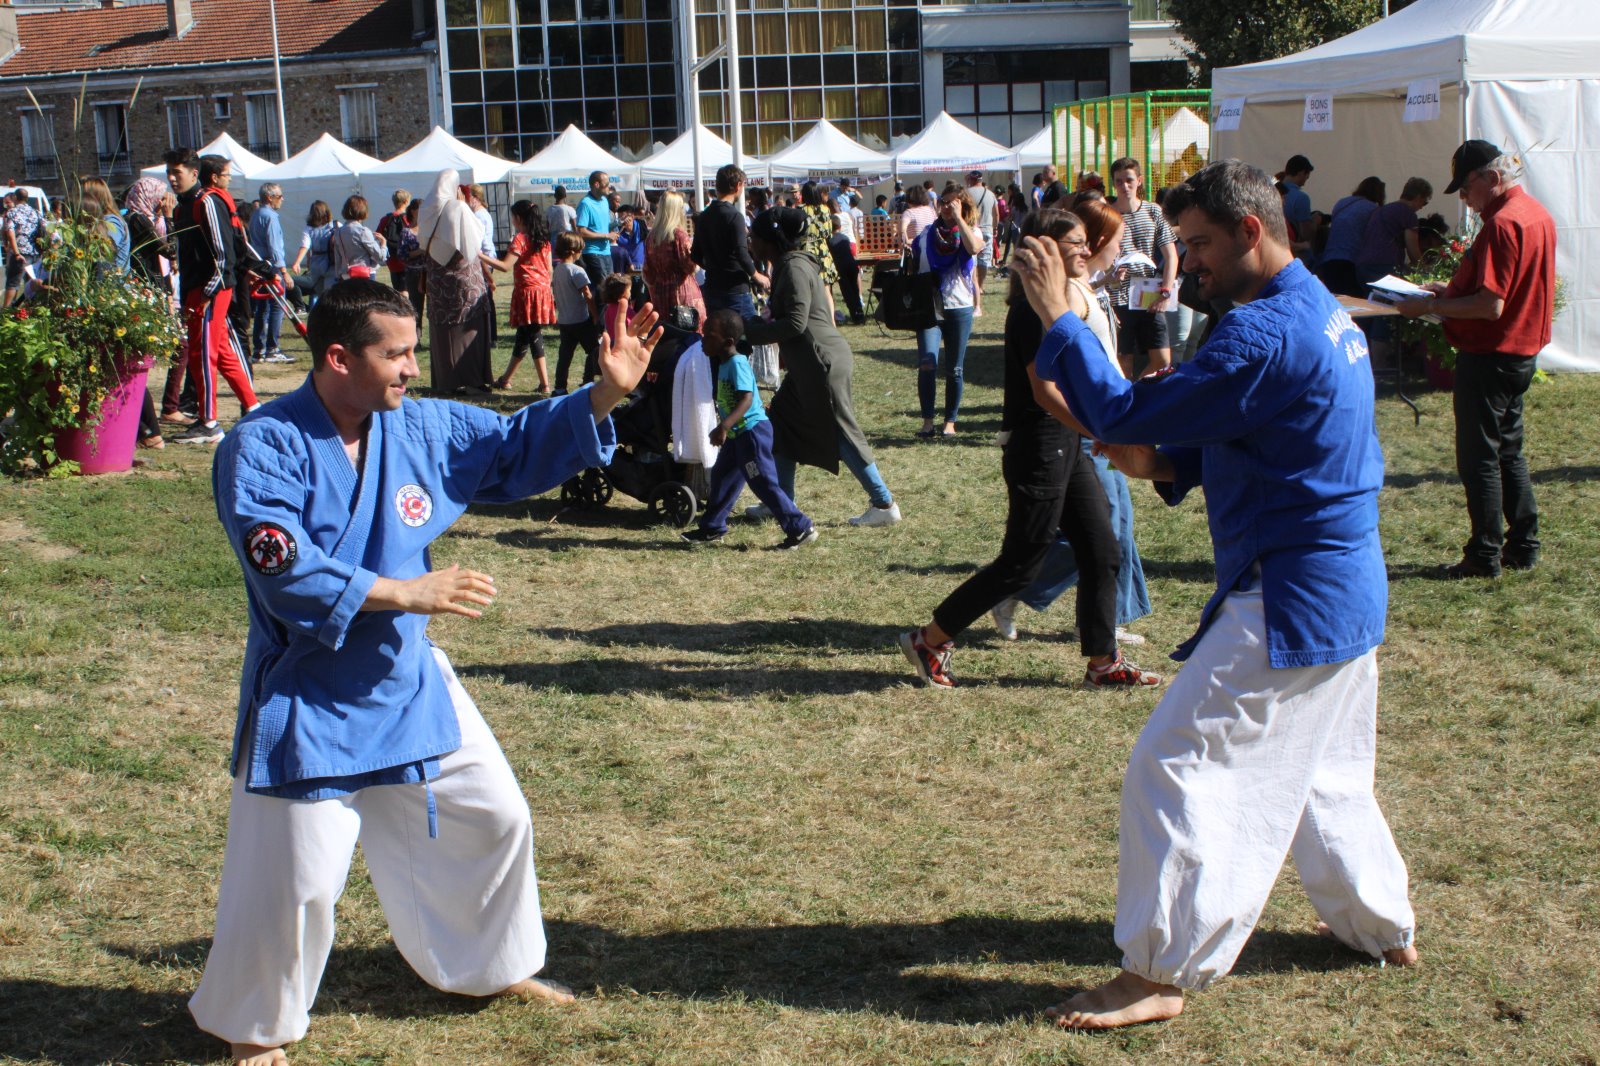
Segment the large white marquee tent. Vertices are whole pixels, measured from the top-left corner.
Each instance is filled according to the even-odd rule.
[[[1015,165],[1016,154],[1013,149],[983,136],[942,111],[921,133],[894,152],[895,177],[905,178],[911,175],[957,173],[970,170],[1009,169]]]
[[[344,201],[352,194],[364,195],[370,200],[368,225],[373,226],[390,207],[387,197],[392,190],[378,192],[363,186],[362,176],[381,164],[381,160],[357,151],[324,132],[309,145],[281,164],[269,167],[252,177],[252,183],[275,181],[283,187],[286,208],[281,217],[288,261],[292,262],[299,247],[307,210],[313,201],[320,200],[327,202],[334,217],[338,219]],[[242,198],[253,198],[256,189],[237,189]]]
[[[1241,157],[1276,172],[1291,153],[1307,154],[1316,167],[1311,191],[1315,203],[1326,208],[1370,173],[1384,177],[1392,197],[1410,175],[1428,177],[1436,192],[1433,207],[1453,222],[1459,218],[1459,203],[1444,194],[1452,150],[1467,137],[1489,140],[1524,161],[1526,188],[1550,210],[1558,226],[1557,271],[1567,281],[1572,303],[1555,324],[1553,342],[1540,357],[1542,367],[1600,372],[1600,198],[1594,194],[1600,174],[1600,5],[1551,0],[1420,0],[1394,15],[1338,40],[1276,60],[1215,71],[1213,79],[1213,108],[1242,97],[1245,102],[1238,131],[1212,130],[1214,158]],[[1332,131],[1303,133],[1307,95],[1332,94]],[[1404,122],[1408,91],[1438,86],[1438,118]]]
[[[214,154],[229,159],[232,164],[231,171],[236,179],[254,180],[258,173],[273,166],[273,163],[249,151],[229,134],[225,132],[197,151],[198,155]],[[140,176],[151,176],[166,179],[166,168],[164,163],[141,169]]]
[[[638,178],[641,188],[652,190],[676,189],[685,191],[693,189],[695,182],[693,151],[693,130],[681,134],[670,143],[638,164]],[[701,156],[701,181],[709,186],[717,169],[733,161],[733,148],[727,141],[702,125],[699,129]],[[753,156],[745,154],[740,165],[747,175],[749,186],[761,186],[768,184],[765,163]]]
[[[767,159],[767,167],[773,181],[830,181],[847,177],[857,186],[878,184],[892,175],[894,164],[890,154],[878,152],[854,140],[826,119],[822,119],[803,135]]]

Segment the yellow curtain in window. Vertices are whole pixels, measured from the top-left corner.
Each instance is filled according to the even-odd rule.
[[[724,123],[724,97],[720,94],[702,94],[700,100],[700,112],[702,125],[709,126],[718,125]]]
[[[622,61],[626,63],[645,63],[647,59],[646,31],[644,22],[622,23]]]
[[[480,0],[480,25],[509,25],[511,21],[509,0]]]
[[[817,15],[802,12],[791,15],[789,26],[790,51],[795,54],[808,54],[820,52]]]
[[[785,15],[756,15],[754,26],[754,39],[749,46],[752,54],[759,56],[781,56],[787,54],[788,46]]]
[[[759,106],[759,119],[764,122],[785,121],[789,118],[789,104],[788,93],[783,90],[763,90],[758,94]],[[745,118],[754,117],[747,114]]]
[[[856,24],[856,47],[863,51],[886,49],[886,39],[884,13],[880,11],[858,11],[855,16]]]
[[[699,16],[696,20],[696,31],[699,53],[702,57],[716,48],[721,43],[722,37],[720,20],[715,17]]]
[[[888,99],[888,90],[884,87],[864,87],[859,90],[858,97],[859,117],[866,119],[881,117],[887,118],[889,114]]]
[[[850,51],[854,49],[854,21],[850,14],[829,12],[822,15],[822,52]]]
[[[620,103],[620,125],[624,128],[648,128],[650,124],[649,101],[645,99],[622,99]]]
[[[797,121],[814,121],[822,117],[822,95],[820,90],[795,90],[792,94],[792,108],[793,118]]]
[[[617,17],[623,19],[644,19],[643,0],[618,0],[618,12]]]
[[[850,119],[855,118],[857,114],[856,105],[856,93],[854,89],[829,89],[826,93],[826,115],[829,120]]]

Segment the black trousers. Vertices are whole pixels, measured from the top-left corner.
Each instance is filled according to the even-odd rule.
[[[1458,352],[1453,396],[1457,469],[1465,490],[1470,522],[1470,538],[1464,548],[1465,560],[1496,571],[1504,560],[1514,565],[1533,565],[1539,553],[1537,508],[1523,451],[1523,396],[1532,381],[1536,360],[1532,357],[1487,353]]]
[[[1002,466],[1010,500],[1006,526],[999,556],[953,591],[933,612],[933,620],[953,639],[991,608],[1029,587],[1058,533],[1069,541],[1081,566],[1076,605],[1079,643],[1084,656],[1115,654],[1116,594],[1121,552],[1111,523],[1110,506],[1091,459],[1085,455],[1075,434],[1065,434],[1054,443],[1040,442],[1030,434],[1019,434],[1006,446]]]
[[[599,328],[592,320],[575,324],[558,326],[558,352],[556,372],[555,389],[563,392],[567,391],[570,364],[575,350],[581,346],[586,356],[580,385],[592,381],[598,374],[598,350]]]
[[[863,320],[864,314],[860,288],[860,267],[839,267],[839,286],[844,303],[850,314],[853,322],[859,323]]]

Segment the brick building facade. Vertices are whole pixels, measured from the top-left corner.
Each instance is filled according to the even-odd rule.
[[[438,67],[428,5],[406,0],[277,0],[287,154],[280,143],[267,4],[240,0],[169,0],[159,3],[34,11],[0,3],[0,178],[42,187],[53,196],[64,191],[68,176],[102,175],[118,191],[173,146],[201,147],[223,132],[274,163],[327,132],[371,156],[393,156],[422,138],[439,119]]]

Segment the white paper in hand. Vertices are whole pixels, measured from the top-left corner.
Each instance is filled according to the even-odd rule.
[[[1131,309],[1158,312],[1172,311],[1177,309],[1177,285],[1172,286],[1164,298],[1162,292],[1166,282],[1160,278],[1142,278],[1131,280],[1129,287],[1127,306]]]
[[[1118,257],[1113,264],[1113,269],[1129,268],[1136,267],[1146,268],[1152,271],[1158,269],[1156,263],[1149,257],[1138,251],[1133,251]]]

